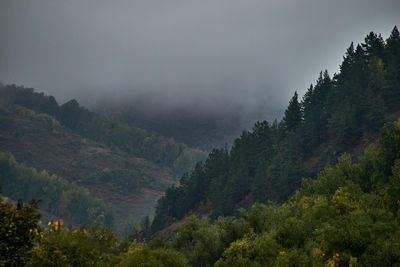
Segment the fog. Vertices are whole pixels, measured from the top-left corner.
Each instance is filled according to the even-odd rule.
[[[188,108],[209,112],[221,112],[240,108],[245,113],[270,119],[280,116],[295,89],[302,95],[310,83],[315,81],[320,70],[328,69],[329,73],[337,72],[344,53],[351,41],[360,42],[371,31],[380,33],[387,39],[394,25],[400,26],[400,0],[302,0],[168,0],[112,0],[1,0],[0,5],[0,82],[22,85],[54,95],[61,103],[74,97],[90,107],[109,99],[113,103],[136,103],[148,109]]]

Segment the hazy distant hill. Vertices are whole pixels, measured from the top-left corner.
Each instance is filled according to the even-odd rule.
[[[0,85],[0,98],[3,103],[14,104],[33,110],[38,113],[43,113],[51,116],[58,121],[61,125],[65,126],[77,134],[90,139],[104,144],[110,148],[126,152],[137,157],[143,158],[156,164],[170,168],[176,175],[180,175],[191,169],[196,162],[205,158],[206,153],[198,149],[193,149],[182,143],[177,142],[171,138],[167,138],[127,124],[117,120],[110,119],[90,111],[82,106],[74,99],[67,102],[62,105],[58,104],[54,97],[35,92],[32,88],[26,88],[13,85],[4,86]]]
[[[207,114],[203,112],[192,110],[186,110],[178,108],[173,108],[161,111],[149,111],[144,108],[138,110],[134,105],[125,107],[121,110],[117,107],[111,107],[105,112],[133,126],[149,130],[173,138],[178,141],[189,145],[193,147],[198,147],[205,150],[210,150],[215,147],[221,147],[226,144],[231,145],[234,138],[245,128],[241,120],[234,114],[227,115],[225,114],[211,113]]]
[[[121,223],[129,217],[139,219],[143,216],[152,214],[157,200],[165,189],[176,181],[173,177],[193,165],[197,160],[201,160],[204,153],[198,150],[193,150],[182,144],[176,143],[172,140],[151,134],[139,129],[135,129],[115,121],[107,120],[78,106],[68,107],[68,103],[63,106],[58,106],[53,98],[36,93],[29,89],[5,86],[0,89],[0,151],[11,152],[19,163],[23,163],[40,171],[45,170],[49,173],[59,175],[70,181],[88,189],[93,196],[103,200],[113,211],[117,228],[121,228]],[[129,142],[136,136],[136,144],[142,142],[137,150],[131,142],[126,147],[117,142]],[[77,116],[76,112],[81,112],[83,117]],[[97,129],[94,123],[102,125]],[[107,129],[107,124],[111,125],[112,129]],[[7,190],[2,193],[7,196]],[[161,154],[163,145],[165,150]],[[89,113],[90,119],[86,117]]]
[[[171,170],[160,167],[155,164],[140,158],[135,157],[127,153],[110,149],[106,145],[98,143],[74,133],[69,129],[61,125],[53,118],[44,114],[38,114],[31,110],[13,105],[0,107],[0,151],[12,152],[18,162],[22,162],[29,166],[34,167],[39,171],[45,170],[49,173],[59,175],[70,181],[87,188],[93,196],[103,199],[112,209],[115,213],[116,223],[130,215],[139,217],[152,214],[156,200],[166,188],[174,182]],[[7,190],[2,193],[7,196]]]
[[[254,121],[258,119],[267,117],[273,119],[282,116],[274,110],[266,111],[257,106],[252,107],[252,111],[246,110],[240,106],[231,106],[225,107],[223,102],[220,107],[205,107],[186,104],[168,104],[149,96],[145,97],[144,96],[116,103],[105,100],[98,102],[102,104],[94,105],[94,109],[108,117],[117,119],[125,122],[130,125],[151,131],[169,137],[193,147],[197,147],[203,150],[209,151],[214,148],[228,146],[232,145],[234,140],[242,131],[251,127]]]

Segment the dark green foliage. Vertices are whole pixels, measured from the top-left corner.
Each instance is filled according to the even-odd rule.
[[[182,267],[189,266],[186,259],[177,251],[171,248],[151,248],[145,245],[137,245],[133,244],[129,251],[121,256],[121,262],[115,266],[149,267]]]
[[[387,118],[400,107],[400,37],[396,26],[389,37],[385,42],[381,36],[371,32],[365,39],[365,43],[355,47],[352,43],[347,50],[340,68],[340,72],[331,78],[326,71],[320,73],[315,85],[311,85],[299,103],[297,92],[290,100],[281,123],[257,122],[251,132],[244,131],[235,141],[231,149],[213,150],[205,162],[196,166],[192,172],[182,178],[180,185],[169,189],[166,194],[158,203],[156,214],[152,228],[155,231],[195,210],[210,212],[215,219],[218,215],[235,215],[238,207],[248,207],[256,201],[263,202],[270,200],[280,202],[287,200],[300,185],[302,177],[310,176],[315,178],[325,164],[335,162],[340,155],[364,144],[362,139],[377,135]],[[386,176],[390,175],[393,161],[399,148],[388,146],[388,151],[383,150],[386,165],[381,168]],[[393,139],[390,135],[391,130],[385,127],[381,142],[393,143]],[[370,180],[359,183],[366,189],[365,184],[371,184]],[[366,168],[373,163],[368,161]]]
[[[386,124],[382,131],[381,140],[378,145],[368,147],[355,164],[349,155],[342,156],[336,165],[325,167],[316,180],[304,179],[302,185],[288,201],[282,205],[272,204],[255,204],[248,210],[240,209],[238,217],[218,217],[212,224],[207,217],[200,219],[195,216],[189,216],[173,227],[173,233],[169,230],[159,233],[148,244],[133,241],[126,250],[126,244],[121,244],[115,233],[97,224],[89,230],[83,229],[64,228],[61,221],[50,222],[48,227],[41,231],[36,224],[38,217],[34,212],[34,207],[20,205],[16,208],[0,201],[1,212],[8,218],[31,218],[12,226],[7,219],[0,222],[2,233],[14,230],[13,240],[1,239],[1,248],[10,249],[19,238],[26,237],[22,250],[17,250],[13,259],[5,258],[10,263],[16,265],[15,258],[29,266],[197,266],[361,266],[396,266],[400,258],[400,226],[399,222],[400,172],[400,154],[396,148],[400,147],[400,121]],[[200,172],[206,172],[207,166],[214,170],[224,167],[210,163],[198,166]],[[226,151],[214,151],[213,156],[226,157]],[[24,210],[27,217],[11,216]],[[143,228],[148,228],[148,218],[143,218]],[[389,165],[390,171],[385,173]],[[187,182],[185,177],[181,183]]]
[[[37,229],[40,216],[36,211],[38,202],[32,201],[28,204],[24,204],[20,199],[16,206],[5,202],[3,198],[0,197],[0,266],[21,266],[25,265],[29,258],[31,253],[31,249],[33,248],[35,235],[32,229]]]
[[[399,132],[399,122],[391,124],[387,124],[382,128],[381,134],[380,145],[382,146],[382,150],[379,152],[382,154],[382,158],[384,167],[382,168],[385,175],[388,176],[391,174],[391,168],[395,160],[395,159],[399,158],[400,154],[400,145],[397,141],[398,136]]]
[[[389,38],[387,39],[384,53],[384,57],[386,64],[387,83],[384,89],[383,96],[386,104],[390,110],[395,110],[400,102],[400,94],[396,88],[399,88],[400,84],[400,35],[396,26],[394,28]]]
[[[21,198],[25,201],[32,199],[41,199],[40,208],[55,215],[72,221],[76,223],[85,223],[104,222],[110,227],[112,223],[112,216],[107,209],[103,202],[92,197],[87,190],[79,186],[70,183],[64,179],[54,175],[50,175],[45,172],[37,173],[36,170],[17,163],[11,154],[4,153],[0,152],[0,183],[3,188],[3,193],[7,196],[13,199],[17,199]]]
[[[0,211],[8,217],[20,222],[16,225],[11,225],[7,219],[0,222],[1,233],[14,231],[13,240],[2,238],[0,244],[6,249],[13,248],[12,244],[26,236],[21,250],[16,250],[17,257],[1,259],[8,265],[51,266],[203,266],[338,266],[397,266],[400,258],[400,226],[399,222],[400,180],[400,155],[395,148],[400,147],[400,120],[394,123],[389,123],[383,128],[380,142],[375,146],[368,147],[355,163],[349,155],[342,156],[336,165],[325,167],[316,180],[304,179],[302,185],[288,201],[281,205],[275,204],[254,204],[249,210],[240,209],[238,217],[219,217],[211,223],[208,217],[201,218],[191,215],[173,227],[152,237],[148,245],[144,239],[141,244],[135,240],[128,245],[120,242],[115,233],[106,229],[99,223],[88,230],[84,229],[63,228],[62,221],[51,222],[41,231],[36,224],[38,217],[34,212],[34,207],[20,205],[16,208],[0,201]],[[207,166],[214,171],[223,167],[209,163],[197,167],[206,172]],[[226,151],[213,151],[213,157],[219,155],[219,159],[226,157]],[[143,228],[148,228],[148,218],[143,218]],[[389,164],[390,172],[386,173],[386,169]],[[184,177],[182,183],[188,182]],[[22,221],[21,217],[30,219]]]
[[[298,96],[296,91],[294,95],[289,102],[289,104],[284,114],[283,121],[282,119],[284,129],[287,133],[291,131],[296,131],[296,130],[300,125],[302,120],[301,107],[300,103],[298,101]]]
[[[368,147],[355,164],[349,155],[342,156],[336,165],[325,167],[316,180],[304,179],[301,188],[283,205],[266,204],[255,204],[247,211],[242,209],[238,218],[228,217],[220,217],[211,224],[207,218],[200,219],[191,215],[175,227],[176,234],[170,246],[181,252],[192,266],[397,266],[400,259],[399,235],[400,231],[399,217],[400,185],[400,156],[398,147],[400,143],[400,120],[394,123],[389,123],[383,128],[380,144]],[[384,173],[388,165],[391,172]],[[164,248],[169,245],[162,242]]]
[[[321,72],[319,77],[315,86],[311,85],[303,97],[302,103],[303,115],[303,119],[304,121],[302,127],[304,147],[305,152],[308,154],[327,137],[327,132],[328,118],[333,107],[327,104],[327,100],[331,97],[332,91],[332,82],[327,71],[323,73]]]
[[[33,248],[31,259],[26,266],[113,266],[119,262],[116,255],[119,251],[119,239],[114,231],[104,228],[101,224],[97,224],[87,230],[84,228],[80,230],[69,227],[64,227],[62,221],[56,221],[54,222],[49,222],[47,227],[41,232],[36,235],[37,246]]]

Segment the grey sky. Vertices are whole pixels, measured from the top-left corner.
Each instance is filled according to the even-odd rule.
[[[77,98],[84,102],[101,95],[118,96],[123,99],[145,94],[158,95],[159,103],[190,105],[195,103],[202,109],[242,104],[247,110],[264,103],[267,110],[282,110],[295,90],[302,94],[311,82],[315,81],[320,70],[327,69],[331,73],[336,72],[346,49],[351,41],[360,42],[370,30],[381,33],[387,38],[394,25],[400,26],[400,0],[220,0],[66,0],[0,0],[0,81],[4,83],[16,83],[55,95],[61,102],[70,98]]]

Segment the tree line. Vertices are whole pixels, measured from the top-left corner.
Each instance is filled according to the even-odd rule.
[[[82,106],[74,99],[67,102],[60,106],[53,96],[48,96],[43,93],[37,93],[31,88],[26,88],[14,85],[0,85],[0,96],[6,104],[16,104],[35,111],[35,112],[47,114],[53,117],[63,125],[77,133],[98,142],[103,143],[112,148],[120,150],[148,160],[157,164],[171,168],[175,174],[179,176],[188,171],[193,167],[195,163],[202,160],[206,157],[206,153],[198,149],[190,148],[184,144],[175,142],[172,138],[167,138],[157,134],[148,132],[142,129],[132,127],[125,123],[115,120],[109,119],[90,111]]]
[[[322,266],[396,266],[400,261],[400,120],[388,123],[382,128],[379,142],[370,146],[354,161],[347,153],[338,159],[338,164],[328,165],[321,171],[316,179],[303,179],[301,187],[283,204],[269,203],[252,205],[248,210],[241,209],[238,216],[221,216],[212,221],[207,217],[199,218],[193,215],[186,218],[168,229],[150,235],[148,222],[144,224],[144,229],[129,239],[122,240],[112,231],[97,223],[89,228],[81,228],[65,227],[62,221],[50,221],[46,227],[39,226],[35,203],[11,205],[0,199],[0,214],[4,219],[0,221],[0,263],[7,265],[46,266],[180,266],[213,266],[217,267],[234,266]]]
[[[221,215],[237,215],[238,207],[249,207],[252,203],[270,201],[281,202],[287,200],[300,185],[302,177],[316,177],[317,173],[328,163],[334,163],[340,155],[355,148],[371,136],[375,135],[389,117],[397,111],[400,104],[400,34],[395,26],[389,38],[385,40],[379,35],[372,32],[365,38],[365,42],[356,46],[352,43],[347,50],[340,68],[340,72],[330,77],[327,71],[321,72],[315,84],[310,86],[300,101],[296,91],[290,100],[282,120],[271,123],[265,121],[256,123],[251,131],[245,131],[235,141],[231,149],[224,148],[214,149],[203,163],[197,164],[193,170],[181,178],[179,185],[168,189],[165,194],[158,202],[156,213],[152,228],[156,231],[198,209],[208,210],[213,219]]]
[[[7,197],[13,200],[21,200],[27,202],[33,199],[40,201],[38,204],[41,209],[54,215],[68,220],[76,224],[93,224],[97,222],[102,222],[109,227],[111,227],[113,218],[111,212],[102,201],[91,196],[88,190],[80,186],[70,183],[61,177],[54,175],[50,175],[45,171],[39,172],[22,164],[17,163],[11,153],[0,152],[0,184]]]

